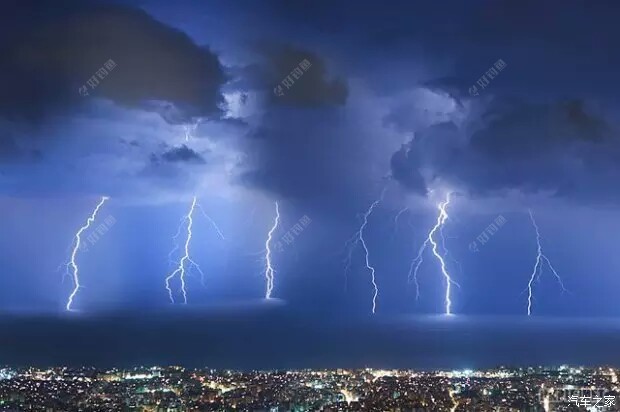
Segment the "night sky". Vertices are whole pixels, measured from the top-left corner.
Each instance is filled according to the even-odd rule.
[[[614,1],[388,1],[128,1],[8,0],[0,5],[0,349],[0,362],[116,362],[98,355],[105,345],[117,348],[127,362],[192,361],[165,353],[164,333],[197,338],[190,350],[216,354],[220,363],[237,367],[299,364],[302,357],[327,367],[335,353],[349,352],[355,336],[372,341],[346,364],[376,362],[399,366],[399,354],[415,367],[406,348],[431,349],[423,366],[545,361],[515,354],[506,331],[518,323],[543,342],[570,338],[570,319],[595,319],[602,329],[574,346],[583,352],[618,341],[620,276],[620,159],[619,4]],[[438,205],[451,193],[446,222],[435,238],[452,279],[452,320],[435,318],[445,312],[445,278],[430,248],[425,250],[418,274],[420,298],[409,276],[411,264],[438,218]],[[164,285],[183,255],[188,211],[195,195],[202,209],[194,213],[190,254],[205,276],[194,268],[186,274],[187,306],[183,305],[178,278],[172,279],[174,306]],[[266,358],[223,344],[263,333],[300,351]],[[77,233],[104,195],[108,197],[76,255],[81,285],[70,313],[64,309],[73,288],[70,261]],[[514,357],[494,356],[474,363],[477,345],[463,319],[486,318],[474,327]],[[275,217],[275,201],[281,217],[270,244],[275,277],[272,301],[265,301],[265,245]],[[532,322],[563,319],[550,330],[527,323],[528,284],[537,260],[537,235],[529,211],[538,225],[543,256],[533,280]],[[376,315],[371,316],[373,287],[362,246],[366,245],[377,283]],[[346,277],[347,242],[363,226],[363,243],[358,239]],[[154,339],[148,357],[140,359],[136,346],[144,335]],[[574,357],[576,349],[552,360],[610,362],[618,359]],[[77,354],[70,344],[84,337],[93,347]],[[105,222],[106,230],[93,241],[92,230]],[[444,353],[432,342],[444,342],[443,331],[449,335]],[[415,323],[408,335],[406,319],[434,319]],[[442,330],[426,336],[429,322]],[[552,263],[566,290],[561,287],[548,263]],[[470,349],[456,357],[463,341]],[[363,214],[378,200],[365,222]],[[273,351],[268,337],[260,343]],[[101,338],[108,329],[116,338]],[[217,224],[223,238],[202,211]],[[310,346],[324,337],[322,347]]]

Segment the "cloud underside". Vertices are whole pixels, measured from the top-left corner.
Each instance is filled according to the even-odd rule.
[[[89,98],[105,98],[130,108],[140,107],[158,111],[170,122],[182,123],[193,116],[219,116],[222,99],[220,89],[227,79],[217,56],[207,48],[198,46],[186,35],[155,20],[141,10],[118,6],[94,6],[87,3],[61,0],[53,5],[25,0],[6,17],[14,32],[0,43],[3,58],[0,64],[0,89],[4,90],[0,97],[0,116],[16,120],[39,121],[50,115],[78,108]],[[112,69],[105,69],[104,64],[111,60],[116,64]],[[94,76],[96,80],[94,86],[87,83]],[[84,87],[88,95],[80,94],[80,87]],[[105,72],[96,73],[104,67]]]
[[[516,190],[526,193],[547,192],[559,197],[608,199],[618,197],[620,190],[612,183],[620,177],[620,168],[617,160],[620,153],[620,144],[609,123],[582,101],[575,100],[539,105],[518,104],[498,109],[491,108],[484,114],[485,124],[471,133],[460,129],[453,123],[448,122],[432,126],[417,134],[411,142],[403,146],[392,158],[392,176],[410,190],[422,193],[438,185],[465,192],[474,196],[483,196]]]

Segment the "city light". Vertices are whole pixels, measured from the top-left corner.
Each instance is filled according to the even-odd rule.
[[[284,406],[289,410],[383,410],[387,409],[412,410],[423,408],[453,412],[475,410],[569,410],[583,402],[598,403],[596,411],[614,410],[617,401],[612,378],[618,371],[612,368],[497,368],[482,370],[426,371],[379,369],[368,368],[360,369],[261,371],[243,371],[206,369],[189,369],[171,366],[163,367],[100,370],[93,368],[0,368],[0,407],[9,410],[33,410],[29,405],[56,410],[71,410],[70,406],[79,404],[82,410],[122,410],[128,405],[137,410],[216,411],[233,409],[242,410],[279,410]],[[577,382],[571,370],[580,371],[583,380]]]

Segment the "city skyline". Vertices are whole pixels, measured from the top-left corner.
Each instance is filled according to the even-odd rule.
[[[145,411],[220,410],[227,407],[237,410],[305,411],[310,410],[389,410],[440,411],[495,410],[518,411],[562,411],[580,407],[603,411],[617,410],[618,371],[612,368],[588,368],[563,366],[552,368],[547,367],[515,368],[502,367],[479,371],[473,370],[421,372],[406,370],[355,369],[264,371],[242,372],[204,368],[191,370],[180,367],[142,367],[131,369],[100,370],[93,368],[72,368],[60,367],[43,370],[34,368],[0,369],[0,406],[33,408],[61,408],[77,404],[84,408],[114,410],[127,407]]]

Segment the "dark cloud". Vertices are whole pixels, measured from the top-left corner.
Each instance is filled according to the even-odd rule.
[[[426,193],[426,185],[423,177],[420,172],[420,163],[416,156],[414,151],[410,150],[410,145],[403,145],[399,151],[398,151],[392,156],[391,161],[392,177],[403,185],[407,189],[417,193]]]
[[[569,128],[576,133],[575,137],[600,142],[604,141],[605,137],[609,137],[610,129],[609,125],[601,118],[588,113],[582,100],[573,100],[563,104],[560,111],[560,115],[564,117],[563,119]]]
[[[121,138],[120,140],[119,138],[120,143],[133,147],[141,147],[140,143],[136,140],[127,141],[127,140]]]
[[[43,155],[41,149],[20,147],[16,139],[4,136],[0,141],[0,161],[7,163],[25,161],[36,161],[41,159]]]
[[[154,154],[151,155],[151,163],[158,163],[162,161],[170,163],[185,163],[202,164],[206,163],[204,157],[192,149],[185,145],[169,149],[160,155],[159,156]]]
[[[430,127],[395,154],[392,159],[392,171],[394,178],[411,190],[421,191],[420,179],[422,175],[427,186],[441,184],[479,196],[515,190],[526,192],[548,192],[557,196],[586,199],[617,199],[620,192],[614,182],[620,179],[620,165],[616,160],[620,154],[620,142],[598,108],[579,99],[546,104],[524,104],[493,107],[483,115],[484,125],[471,132],[460,130],[452,123],[444,123]]]
[[[204,157],[190,148],[184,145],[177,147],[169,148],[165,145],[163,153],[151,153],[145,166],[138,174],[138,176],[142,182],[157,188],[157,190],[169,190],[176,193],[193,187],[195,180],[195,175],[192,169],[198,167],[202,167],[207,163]]]
[[[547,95],[559,92],[563,95],[605,97],[615,99],[619,91],[615,68],[620,64],[620,55],[608,52],[618,48],[620,29],[617,20],[620,13],[620,5],[615,1],[577,2],[580,7],[567,7],[559,0],[543,2],[532,0],[514,1],[432,2],[390,1],[382,8],[371,2],[360,2],[353,9],[348,1],[312,2],[303,1],[289,2],[279,0],[269,2],[280,21],[285,21],[292,29],[291,38],[298,33],[312,33],[341,54],[349,69],[358,73],[372,68],[373,82],[381,92],[396,91],[408,84],[440,81],[445,90],[455,96],[461,95],[501,57],[508,65],[508,69],[491,83],[492,93],[507,89],[523,95]]]
[[[330,132],[310,125],[312,121],[301,113],[285,113],[275,110],[265,118],[261,127],[252,134],[258,145],[249,155],[248,161],[252,168],[240,177],[241,184],[251,187],[256,187],[283,196],[293,198],[310,198],[334,191],[340,176],[333,173],[332,164],[323,156],[331,150],[336,150],[336,143],[328,138]],[[293,125],[282,121],[288,115],[297,119],[297,124]],[[330,113],[324,113],[325,116],[330,117]]]
[[[273,48],[267,51],[270,67],[270,71],[264,74],[264,80],[267,84],[270,91],[275,91],[271,94],[273,103],[280,104],[302,106],[345,105],[348,94],[348,87],[343,79],[329,77],[326,63],[317,54],[289,47]]]
[[[325,195],[342,196],[347,192],[341,185],[351,176],[342,172],[351,168],[350,161],[336,154],[351,151],[347,148],[355,138],[356,131],[351,133],[351,138],[342,138],[344,124],[338,114],[348,100],[348,87],[344,80],[330,75],[325,61],[318,54],[302,49],[272,45],[258,48],[265,60],[257,64],[236,69],[241,78],[234,81],[236,87],[246,87],[267,92],[267,99],[263,101],[261,121],[246,134],[249,139],[245,171],[237,178],[237,182],[245,186],[267,191],[291,199],[317,199]],[[281,94],[273,89],[281,85]],[[282,81],[288,76],[289,87]],[[296,69],[295,75],[289,75]]]
[[[264,117],[260,128],[251,134],[252,140],[247,152],[247,171],[239,178],[242,184],[272,193],[279,197],[322,203],[331,202],[342,205],[347,205],[351,198],[359,195],[359,191],[367,189],[368,184],[365,180],[374,151],[363,143],[371,141],[374,135],[363,122],[350,122],[339,110],[329,107],[313,110],[276,106],[271,108]],[[382,175],[378,172],[372,176],[378,180]]]
[[[168,121],[177,123],[185,121],[192,116],[219,116],[222,99],[220,88],[227,79],[216,55],[207,48],[197,46],[188,36],[153,19],[141,10],[115,5],[98,5],[91,2],[59,1],[24,1],[3,5],[3,16],[9,27],[3,30],[7,35],[0,42],[0,49],[3,57],[0,65],[0,117],[35,120],[80,104],[93,97],[103,97],[128,107],[146,107],[161,112]],[[98,80],[98,85],[92,89],[87,86],[88,96],[81,96],[78,91],[110,59],[117,65]]]

